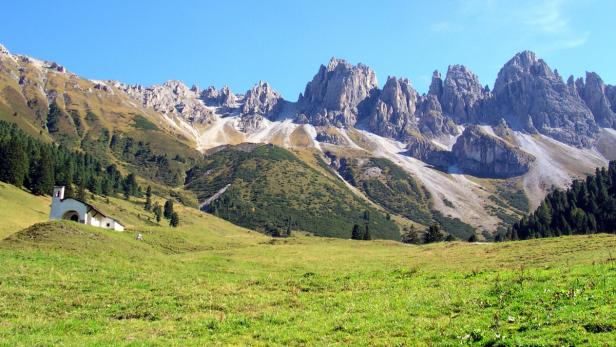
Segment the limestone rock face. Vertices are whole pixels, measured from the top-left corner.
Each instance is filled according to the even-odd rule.
[[[481,118],[482,112],[481,108],[483,100],[490,97],[490,93],[486,91],[475,74],[462,65],[454,65],[449,67],[442,89],[442,94],[439,100],[444,113],[452,118],[455,122],[460,124],[477,121]]]
[[[616,113],[616,86],[608,85],[606,87],[606,96],[610,102],[612,111]]]
[[[268,83],[260,81],[260,82],[247,92],[245,96],[243,105],[241,107],[241,113],[246,115],[255,114],[261,115],[267,118],[271,118],[275,116],[282,100],[281,95],[272,89]]]
[[[479,126],[472,125],[465,128],[464,132],[458,138],[451,151],[443,150],[426,139],[416,139],[409,142],[405,154],[421,160],[435,167],[447,172],[454,172],[468,174],[480,177],[505,178],[521,175],[527,172],[535,159],[532,155],[525,152],[513,145],[482,130]]]
[[[127,85],[116,82],[115,87],[120,89],[134,99],[142,103],[143,107],[147,108],[151,108],[168,116],[172,115],[181,117],[191,123],[205,123],[211,120],[214,115],[199,99],[199,95],[190,89],[180,81],[168,81],[160,85],[156,85],[149,87],[143,87],[139,85]]]
[[[450,151],[444,150],[438,147],[429,140],[425,138],[414,138],[408,142],[406,150],[404,154],[408,155],[445,171],[452,165],[455,163],[455,159]]]
[[[312,125],[319,125],[352,126],[356,123],[362,108],[362,103],[366,101],[377,88],[377,79],[373,70],[362,64],[352,65],[343,60],[332,58],[327,66],[322,65],[312,81],[307,84],[304,94],[300,94],[298,102],[300,110],[299,114],[305,116]]]
[[[414,132],[417,133],[417,122],[415,118],[415,114],[417,101],[417,94],[407,79],[398,79],[394,77],[389,77],[373,107],[368,119],[368,126],[371,131],[382,136],[403,140],[409,136]]]
[[[452,135],[457,135],[459,132],[457,127],[452,120],[444,115],[440,103],[435,94],[430,94],[419,97],[418,106],[416,112],[416,117],[418,120],[418,128],[421,133],[422,134],[429,137],[436,137],[449,134]]]
[[[504,118],[513,128],[539,132],[560,141],[577,146],[590,146],[597,136],[598,128],[591,112],[581,98],[571,94],[571,86],[567,85],[557,73],[553,72],[543,60],[537,58],[533,52],[525,51],[514,56],[500,71],[496,80],[493,92],[499,116]]]
[[[440,72],[438,70],[434,70],[432,77],[432,80],[430,85],[428,94],[436,96],[436,98],[440,100],[442,96],[443,92],[443,83]]]
[[[211,86],[202,91],[200,97],[206,105],[211,106],[229,108],[229,109],[238,107],[238,97],[231,91],[229,87],[225,85],[218,91],[215,87]]]
[[[611,103],[606,94],[606,87],[601,78],[595,72],[586,72],[586,82],[579,78],[576,83],[577,91],[593,114],[598,126],[611,128],[616,126],[616,116],[612,108]]]
[[[451,152],[455,160],[455,165],[463,172],[483,177],[509,177],[525,174],[530,168],[530,166],[535,159],[532,155],[525,152],[511,144],[489,134],[483,131],[479,126],[471,125],[466,128],[454,145]]]

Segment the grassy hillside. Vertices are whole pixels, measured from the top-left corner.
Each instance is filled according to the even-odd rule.
[[[339,172],[343,178],[366,194],[372,200],[387,209],[419,223],[427,225],[431,222],[431,216],[429,202],[430,194],[426,191],[407,173],[387,159],[377,158],[367,158],[351,159],[341,158]]]
[[[48,220],[51,201],[50,197],[43,197],[31,195],[12,185],[0,182],[0,239],[3,238],[16,231],[31,225],[31,224]]]
[[[0,293],[0,345],[202,345],[221,344],[244,345],[463,345],[611,345],[616,339],[615,305],[616,265],[611,251],[616,245],[614,236],[598,235],[495,244],[448,243],[425,246],[410,246],[388,241],[356,241],[298,236],[286,239],[273,239],[236,227],[218,219],[185,210],[187,224],[178,230],[140,224],[121,234],[67,222],[37,224],[0,241]],[[133,238],[137,229],[145,235],[143,243]]]
[[[287,150],[271,145],[250,145],[246,144],[223,149],[206,157],[203,165],[193,168],[188,174],[186,188],[195,192],[201,201],[213,196],[224,188],[228,187],[221,196],[206,208],[216,215],[240,225],[269,232],[274,229],[286,229],[290,223],[293,228],[311,232],[317,235],[349,238],[354,224],[364,224],[364,211],[369,211],[370,220],[369,225],[373,237],[399,240],[399,232],[396,224],[365,201],[358,197],[340,180],[328,171],[315,169]]]
[[[110,86],[98,84],[69,73],[61,73],[50,67],[41,67],[37,63],[26,57],[17,59],[7,58],[0,59],[0,120],[15,123],[29,135],[47,142],[53,141],[71,149],[83,151],[108,164],[114,163],[145,178],[173,186],[182,185],[184,178],[184,173],[200,155],[194,148],[195,144],[163,120],[162,116],[149,109],[144,109],[126,95]]]

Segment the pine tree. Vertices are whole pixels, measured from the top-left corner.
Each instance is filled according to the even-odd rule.
[[[153,207],[153,209],[152,209],[155,216],[157,222],[159,222],[161,221],[162,213],[162,209],[160,205],[156,202]]]
[[[146,200],[145,205],[144,207],[146,211],[149,211],[152,207],[152,203],[151,199],[152,195],[152,190],[151,186],[148,186],[146,192]]]
[[[125,179],[123,183],[123,190],[125,199],[128,199],[130,195],[131,196],[136,196],[137,194],[138,189],[138,185],[136,181],[136,177],[135,175],[131,173]]]
[[[180,222],[179,216],[177,212],[174,212],[171,214],[170,223],[169,225],[173,227],[178,227]]]
[[[414,225],[411,225],[410,227],[406,229],[405,233],[402,236],[401,240],[403,243],[412,244],[419,244],[420,242],[419,236]]]
[[[441,233],[440,228],[438,224],[432,224],[428,229],[424,235],[424,243],[430,243],[443,241],[443,234]]]
[[[355,240],[359,240],[363,239],[363,235],[360,230],[360,226],[357,224],[356,223],[353,227],[352,232],[351,239]]]
[[[167,200],[164,205],[163,216],[168,219],[170,219],[171,218],[174,211],[174,204],[172,200]]]
[[[362,239],[365,240],[370,240],[372,239],[368,224],[366,224],[365,227]]]
[[[476,234],[473,233],[468,239],[467,241],[470,243],[473,243],[478,241]]]

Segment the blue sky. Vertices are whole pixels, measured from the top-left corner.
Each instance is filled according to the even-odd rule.
[[[288,99],[295,100],[321,64],[325,64],[333,55],[354,63],[363,62],[375,70],[381,84],[391,75],[409,78],[418,91],[426,92],[433,69],[437,69],[444,73],[450,64],[465,64],[479,76],[482,83],[492,86],[499,68],[517,52],[527,49],[533,50],[566,77],[570,74],[581,76],[586,70],[598,72],[607,83],[616,84],[616,0],[530,0],[370,1],[277,1],[180,1],[33,1],[5,1],[0,18],[0,42],[13,52],[58,62],[77,74],[93,79],[112,79],[148,85],[174,79],[202,86],[228,84],[235,92],[244,92],[259,80],[267,80]]]

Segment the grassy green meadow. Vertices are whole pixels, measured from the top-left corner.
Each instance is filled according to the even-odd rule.
[[[577,236],[495,244],[443,243],[415,247],[391,241],[356,241],[316,237],[297,233],[288,239],[273,239],[190,208],[178,207],[183,224],[177,229],[157,225],[137,203],[116,199],[91,201],[125,222],[130,229],[122,234],[68,222],[44,222],[50,199],[36,197],[5,184],[0,185],[0,312],[0,345],[136,346],[149,345],[392,345],[567,346],[574,345],[611,346],[616,345],[616,238],[612,235]],[[144,241],[134,240],[137,232],[144,234]]]

